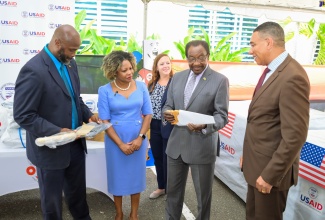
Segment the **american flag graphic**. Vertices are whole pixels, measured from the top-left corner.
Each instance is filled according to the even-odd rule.
[[[228,122],[225,127],[219,130],[219,133],[227,137],[227,138],[231,138],[232,134],[233,126],[235,121],[236,115],[234,113],[228,112]]]
[[[306,142],[301,151],[300,157],[299,172],[299,176],[323,188],[325,188],[325,148]]]

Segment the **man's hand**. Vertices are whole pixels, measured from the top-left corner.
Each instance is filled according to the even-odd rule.
[[[194,124],[190,123],[186,126],[188,127],[190,131],[195,132],[202,132],[200,131],[208,126],[205,124]]]
[[[73,130],[66,128],[61,128],[60,132],[75,132]]]
[[[264,194],[269,194],[273,186],[266,182],[265,182],[261,176],[260,175],[256,181],[256,187],[258,191]]]
[[[166,121],[167,121],[171,123],[175,120],[174,116],[170,113],[169,114],[166,110],[163,114],[164,117]]]
[[[89,122],[96,122],[97,124],[101,123],[101,121],[98,117],[98,116],[94,114],[95,115],[93,115],[89,118]]]

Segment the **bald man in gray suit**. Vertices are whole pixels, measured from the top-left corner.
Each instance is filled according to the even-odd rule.
[[[166,103],[162,111],[166,120],[170,122],[174,122],[174,116],[165,111],[170,110],[184,110],[213,116],[215,120],[215,124],[189,124],[186,126],[175,126],[169,138],[166,151],[167,155],[167,171],[168,169],[167,185],[166,219],[177,220],[181,218],[186,182],[190,167],[198,202],[198,215],[196,219],[200,220],[210,219],[211,199],[214,170],[217,151],[218,133],[216,132],[227,124],[228,107],[229,99],[229,86],[228,79],[223,75],[214,71],[208,66],[209,54],[209,47],[207,42],[199,40],[190,41],[186,46],[186,55],[190,69],[177,73],[173,78],[168,91]]]

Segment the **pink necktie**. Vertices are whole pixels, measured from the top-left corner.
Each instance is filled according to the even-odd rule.
[[[255,89],[254,92],[253,97],[257,91],[261,88],[265,79],[266,75],[270,70],[269,68],[265,68],[265,69],[262,74],[258,82],[258,84],[257,84]]]

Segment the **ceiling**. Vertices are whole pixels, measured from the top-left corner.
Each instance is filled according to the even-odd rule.
[[[259,17],[264,16],[268,19],[273,20],[282,20],[290,16],[293,21],[303,22],[307,22],[314,17],[317,23],[325,23],[325,7],[320,7],[320,0],[305,0],[301,1],[293,0],[172,0],[174,1],[166,0],[152,0],[155,1],[165,1],[172,2],[176,4],[187,6],[191,6],[195,5],[200,4],[205,8],[211,10],[223,11],[228,7],[232,13],[246,16],[255,17]],[[150,0],[142,0],[146,1],[150,2]]]

